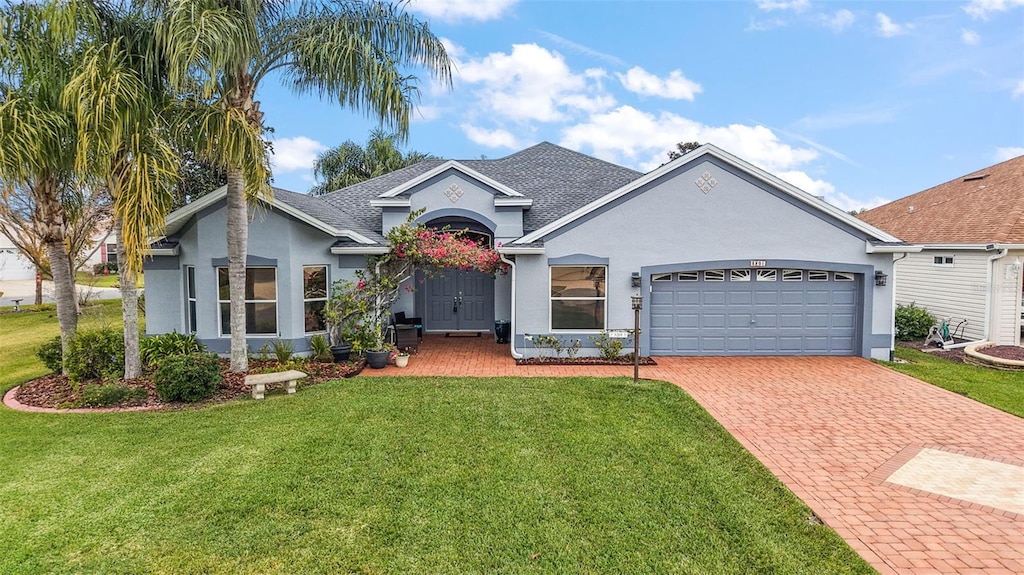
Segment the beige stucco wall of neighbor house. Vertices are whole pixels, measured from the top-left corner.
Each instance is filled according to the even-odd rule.
[[[998,345],[1018,345],[1020,340],[1020,328],[1021,290],[1022,286],[1021,269],[1024,265],[1024,251],[1011,251],[1005,256],[992,262],[992,279],[990,292],[992,296],[990,341]]]
[[[938,320],[947,317],[954,318],[953,327],[962,318],[969,320],[963,333],[967,339],[976,340],[984,336],[986,305],[989,290],[986,284],[988,257],[991,253],[980,250],[935,250],[927,249],[919,253],[912,253],[895,264],[896,303],[902,305],[914,304],[926,309]],[[953,257],[953,265],[935,265],[934,257]]]

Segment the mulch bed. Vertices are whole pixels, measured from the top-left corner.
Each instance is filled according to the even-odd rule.
[[[1024,348],[1016,346],[989,346],[976,350],[980,353],[989,356],[1007,360],[1024,361]]]
[[[574,358],[556,357],[542,357],[522,358],[516,360],[516,365],[522,366],[549,365],[611,365],[632,366],[634,363],[632,358],[624,356],[614,360],[607,359],[600,357],[578,357]],[[639,365],[650,366],[657,365],[655,361],[649,357],[640,357]]]
[[[148,374],[139,379],[129,380],[119,379],[118,383],[131,387],[141,388],[146,391],[146,398],[107,407],[137,407],[173,410],[223,403],[251,395],[251,387],[244,383],[246,373],[229,373],[229,361],[221,360],[223,381],[210,399],[195,403],[163,402],[157,395],[154,384]],[[15,397],[20,403],[31,406],[49,408],[62,408],[81,407],[77,404],[81,398],[80,386],[71,383],[66,375],[50,374],[21,384]],[[299,380],[297,387],[301,388],[319,384],[328,381],[352,377],[361,372],[366,363],[360,360],[356,362],[337,364],[333,363],[305,362],[295,367],[309,374],[307,378]],[[285,368],[275,361],[267,360],[250,360],[248,373],[253,374],[279,371]],[[268,392],[283,386],[283,384],[268,385]],[[100,382],[85,382],[85,386]]]
[[[925,346],[923,343],[916,341],[905,341],[903,342],[897,342],[897,346],[914,349],[927,352],[932,355],[958,363],[966,363],[966,354],[963,348],[959,348],[950,350],[936,347],[932,345]]]

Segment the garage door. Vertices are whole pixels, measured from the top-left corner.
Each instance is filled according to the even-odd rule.
[[[659,355],[858,355],[859,327],[858,294],[862,278],[858,274],[817,270],[779,269],[718,269],[652,275],[650,313],[651,354]]]
[[[35,268],[20,256],[16,248],[10,247],[0,247],[0,280],[15,280],[34,279],[35,275]]]

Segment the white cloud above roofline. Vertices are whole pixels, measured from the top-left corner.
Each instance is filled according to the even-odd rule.
[[[410,0],[407,10],[435,19],[450,23],[456,23],[468,20],[480,22],[499,19],[506,15],[517,4],[519,0]]]

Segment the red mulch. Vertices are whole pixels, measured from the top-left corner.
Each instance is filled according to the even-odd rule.
[[[628,356],[623,356],[614,360],[606,359],[602,357],[591,357],[586,357],[567,358],[563,357],[534,357],[517,359],[516,364],[521,366],[538,365],[615,365],[632,366],[634,363],[632,358]],[[655,361],[649,357],[641,357],[639,363],[641,365],[648,366],[657,365]]]
[[[979,349],[978,352],[988,356],[1009,360],[1024,361],[1024,348],[1016,346],[990,346]]]
[[[161,409],[176,409],[222,403],[251,395],[251,387],[244,383],[246,373],[229,373],[229,361],[221,360],[223,380],[212,398],[192,404],[176,402],[163,402],[158,396],[149,373],[136,380],[117,380],[121,384],[145,389],[147,394],[145,399],[128,402],[110,407],[147,407]],[[15,398],[23,404],[37,407],[54,408],[79,407],[80,394],[79,387],[69,381],[66,375],[50,374],[21,384]],[[341,364],[314,362],[305,362],[298,368],[308,374],[307,378],[299,380],[297,387],[302,388],[328,381],[352,377],[362,371],[365,362],[361,361]],[[262,373],[278,371],[283,368],[274,360],[250,360],[248,373]],[[283,384],[268,385],[268,392],[276,388]],[[100,382],[85,382],[86,385]]]

